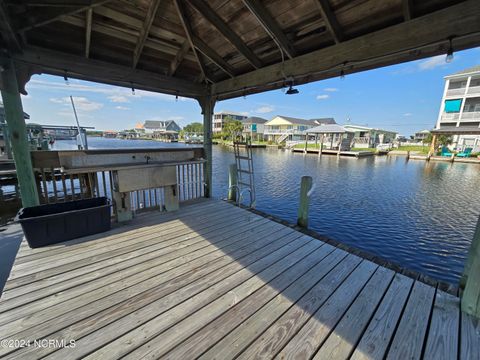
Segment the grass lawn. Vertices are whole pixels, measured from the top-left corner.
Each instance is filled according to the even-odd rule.
[[[397,149],[394,150],[405,151],[419,152],[421,153],[428,154],[429,150],[429,145],[424,145],[426,146],[401,146]]]

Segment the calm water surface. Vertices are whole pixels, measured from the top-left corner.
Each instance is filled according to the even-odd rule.
[[[416,270],[441,280],[453,283],[458,282],[480,210],[480,192],[476,189],[480,181],[480,166],[473,164],[455,164],[439,162],[408,161],[403,157],[373,157],[361,159],[329,156],[306,155],[277,150],[259,149],[254,152],[255,181],[258,209],[295,223],[299,197],[300,178],[304,175],[312,176],[315,185],[310,204],[310,227],[325,236],[376,255],[410,269]],[[232,150],[219,146],[214,146],[214,197],[225,198],[227,190],[228,165],[235,160]],[[154,141],[89,138],[89,148],[162,147],[185,146],[181,144],[158,143]],[[71,148],[72,141],[57,141],[56,148]]]

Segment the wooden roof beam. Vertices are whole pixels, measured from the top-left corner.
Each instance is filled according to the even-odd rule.
[[[173,0],[178,14],[186,35],[188,41],[196,59],[198,64],[201,71],[201,76],[211,82],[213,82],[207,76],[207,71],[203,62],[196,50],[192,37],[193,37],[193,33],[190,22],[186,14],[185,6],[182,0]]]
[[[70,15],[87,11],[89,9],[103,5],[113,0],[91,0],[88,5],[75,7],[69,6],[62,7],[42,8],[42,10],[37,9],[33,9],[21,15],[22,22],[17,24],[17,29],[21,32],[45,25],[58,20],[63,16]]]
[[[453,46],[456,51],[478,46],[480,42],[480,8],[477,0],[467,0],[458,4],[368,34],[344,41],[338,44],[308,53],[287,61],[283,64],[278,63],[225,80],[212,85],[211,94],[221,100],[279,88],[283,86],[284,80],[284,74],[295,78],[295,84],[301,84],[339,76],[342,67],[347,74],[424,58],[441,54],[445,54],[448,48],[448,40],[453,34]]]
[[[136,68],[142,52],[149,33],[152,25],[157,13],[161,0],[152,0],[148,9],[146,17],[141,29],[140,28],[140,33],[138,41],[136,47],[134,51],[133,60],[133,68]]]
[[[265,30],[274,40],[284,53],[291,59],[296,56],[296,52],[293,45],[283,32],[279,25],[260,1],[254,0],[244,0],[242,1],[259,22]]]
[[[34,7],[69,7],[88,6],[91,4],[92,0],[69,0],[71,1],[65,0],[7,0],[8,5],[22,5]]]
[[[86,11],[85,30],[85,57],[89,59],[90,49],[91,39],[92,25],[93,11],[91,8]]]
[[[168,75],[172,77],[175,73],[178,67],[181,63],[190,49],[190,45],[187,39],[182,45],[180,49],[177,53],[175,57],[171,62]]]
[[[257,69],[262,67],[263,65],[259,59],[247,46],[243,41],[219,15],[208,5],[206,1],[202,0],[188,0],[191,5],[207,20],[236,48],[247,60],[253,67]]]
[[[413,0],[402,0],[402,6],[403,14],[405,21],[408,21],[412,19],[413,17]]]
[[[228,75],[233,78],[235,75],[235,70],[217,53],[212,49],[202,40],[196,36],[193,36],[192,38],[195,48],[214,63],[223,71]]]
[[[336,43],[340,43],[343,39],[343,33],[335,15],[330,5],[328,0],[315,0],[316,4],[317,4],[320,11],[323,19],[327,27],[333,38]]]
[[[16,52],[21,51],[21,45],[20,41],[15,32],[9,17],[8,10],[6,6],[2,0],[0,0],[0,24],[1,36],[7,45],[9,49]]]
[[[109,62],[91,59],[87,59],[82,56],[67,54],[62,52],[47,50],[41,48],[29,46],[25,48],[22,54],[14,54],[13,58],[15,62],[21,65],[25,64],[37,69],[41,69],[41,72],[64,77],[66,72],[68,77],[107,84],[150,91],[182,96],[185,97],[196,98],[207,94],[206,89],[203,85],[180,79],[148,71],[133,69],[131,67],[113,64]]]

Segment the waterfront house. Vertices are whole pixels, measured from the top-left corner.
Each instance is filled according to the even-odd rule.
[[[252,140],[263,140],[264,136],[264,126],[268,121],[268,120],[258,117],[249,117],[242,121],[243,125],[243,132],[242,132],[244,136],[250,136]]]
[[[162,121],[154,120],[146,120],[143,125],[143,129],[145,130],[145,136],[153,138],[169,140],[173,140],[178,139],[178,134],[181,129],[179,125],[173,120]]]
[[[114,130],[107,130],[103,131],[103,137],[106,138],[116,138],[118,134],[118,132]]]
[[[228,119],[234,120],[243,121],[248,118],[246,116],[236,112],[228,111],[222,111],[214,113],[213,117],[212,126],[212,130],[214,134],[218,134],[222,132],[223,131],[223,127],[225,123]]]
[[[287,141],[301,141],[305,139],[306,130],[307,130],[316,126],[327,124],[335,124],[335,120],[332,118],[318,118],[306,120],[306,119],[295,118],[281,115],[278,115],[271,120],[265,123],[264,134],[268,141],[273,141],[279,143]]]
[[[348,130],[355,133],[353,141],[352,147],[359,148],[374,148],[381,144],[386,144],[391,143],[396,139],[397,132],[382,129],[350,124],[343,125]]]
[[[445,77],[445,85],[439,113],[434,133],[440,134],[451,135],[453,140],[452,147],[462,150],[467,147],[473,148],[473,152],[480,151],[480,65],[463,70]]]
[[[422,142],[426,140],[430,134],[430,131],[425,129],[426,130],[422,130],[415,133],[413,139],[416,142]]]

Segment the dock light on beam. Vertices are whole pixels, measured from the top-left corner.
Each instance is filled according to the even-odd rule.
[[[284,93],[287,95],[291,95],[298,94],[299,92],[299,90],[294,88],[293,86],[294,84],[293,79],[291,80],[288,90]]]

